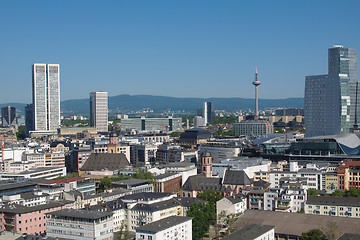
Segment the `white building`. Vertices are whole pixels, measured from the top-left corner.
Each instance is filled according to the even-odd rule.
[[[295,172],[276,171],[271,171],[273,172],[269,172],[269,179],[271,186],[270,184],[270,188],[280,188],[280,179],[286,177],[291,178],[295,178],[297,177],[297,173]]]
[[[244,213],[247,208],[247,200],[245,196],[241,194],[237,195],[235,195],[226,197],[216,202],[216,206],[217,216],[218,216],[223,213],[226,215]]]
[[[84,210],[74,209],[65,209],[53,212],[48,214],[49,218],[47,220],[47,236],[55,238],[70,239],[78,240],[80,239],[109,240],[113,240],[113,220],[112,213],[105,211],[106,212]]]
[[[44,167],[42,168],[37,168],[33,170],[17,173],[1,173],[0,176],[0,180],[14,180],[27,178],[30,179],[35,179],[39,178],[52,179],[66,175],[66,167]]]
[[[97,131],[100,132],[108,132],[108,93],[106,92],[91,92],[90,95],[90,126],[92,127],[96,127]]]
[[[33,125],[31,129],[35,131],[55,131],[59,128],[60,124],[60,73],[59,64],[33,64]]]
[[[165,218],[161,220],[150,223],[137,228],[136,231],[136,240],[144,239],[149,240],[170,240],[174,239],[183,240],[188,240],[192,239],[192,218],[188,217],[178,216],[170,216],[172,217]]]

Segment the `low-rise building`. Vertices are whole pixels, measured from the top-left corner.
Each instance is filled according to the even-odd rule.
[[[158,192],[178,193],[179,193],[180,189],[180,188],[182,185],[182,175],[179,173],[164,173],[166,174],[162,174],[155,177],[155,191]]]
[[[180,216],[172,216],[138,227],[136,230],[136,240],[140,239],[153,240],[159,239],[166,240],[178,239],[179,240],[188,240],[192,239],[192,218],[188,217]]]
[[[247,208],[247,201],[246,197],[242,194],[238,194],[238,195],[229,196],[221,199],[220,200],[216,202],[216,207],[217,217],[221,214],[229,215],[232,214],[239,214],[244,212]]]
[[[308,196],[305,206],[305,214],[312,214],[332,216],[345,217],[356,218],[360,218],[360,198],[344,197],[319,196],[318,196]]]
[[[66,174],[66,167],[41,167],[43,168],[38,168],[31,170],[18,173],[0,173],[0,176],[1,180],[18,180],[26,178],[27,179],[39,179],[37,178],[53,179],[59,177],[65,176]]]
[[[274,240],[275,238],[275,227],[273,226],[267,225],[251,224],[229,235],[221,239],[226,240]]]
[[[154,185],[150,182],[153,180],[149,179],[147,180],[145,179],[126,179],[128,180],[123,180],[115,182],[112,183],[112,188],[116,189],[117,188],[122,188],[130,190],[133,194],[143,192],[154,192]]]
[[[76,240],[81,239],[108,240],[113,240],[113,220],[112,213],[105,211],[106,212],[84,210],[74,209],[64,209],[58,211],[52,212],[48,214],[47,229],[47,236],[56,238],[54,237],[65,239],[72,239]]]

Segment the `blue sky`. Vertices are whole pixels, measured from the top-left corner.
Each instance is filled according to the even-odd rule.
[[[304,97],[304,79],[306,75],[323,74],[327,73],[327,49],[336,43],[360,50],[360,1],[244,1],[194,0],[172,1],[166,0],[120,1],[14,1],[0,1],[0,77],[1,81],[0,96],[0,103],[15,102],[31,103],[31,63],[59,63],[61,68],[61,100],[84,98],[88,98],[91,91],[108,91],[110,96],[122,94],[143,94],[182,97],[237,97],[250,98],[254,97],[253,79],[256,66],[259,72],[259,79],[262,83],[259,88],[260,98],[273,98]]]

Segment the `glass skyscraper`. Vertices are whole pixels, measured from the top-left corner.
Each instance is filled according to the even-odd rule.
[[[355,112],[357,72],[357,54],[355,49],[346,48],[337,45],[328,50],[328,75],[307,76],[305,80],[305,104],[304,109],[306,136],[308,137],[324,135],[328,135],[349,133],[350,129],[355,124]]]
[[[59,64],[33,64],[32,70],[33,82],[33,103],[32,107],[33,119],[33,125],[30,130],[39,131],[56,131],[60,126],[60,81]]]

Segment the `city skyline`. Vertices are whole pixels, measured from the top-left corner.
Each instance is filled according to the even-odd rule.
[[[1,15],[1,20],[8,23],[3,27],[3,37],[0,41],[3,47],[0,61],[3,67],[0,71],[0,78],[7,82],[7,88],[0,92],[0,103],[16,102],[27,103],[31,101],[29,78],[29,66],[34,62],[56,62],[62,65],[61,100],[87,98],[89,92],[101,90],[109,92],[109,96],[124,94],[136,95],[141,94],[160,96],[185,97],[232,97],[253,98],[253,70],[257,65],[261,72],[261,78],[264,82],[258,93],[265,99],[296,97],[304,97],[304,77],[325,72],[327,67],[325,50],[335,44],[339,44],[356,49],[360,49],[359,33],[353,31],[350,22],[358,22],[360,18],[356,11],[360,5],[357,1],[347,2],[348,8],[347,14],[339,18],[332,18],[338,11],[338,6],[327,1],[294,3],[283,1],[271,3],[263,1],[256,3],[240,3],[236,1],[221,3],[215,1],[170,3],[162,1],[133,3],[129,2],[112,2],[110,6],[87,2],[86,7],[80,2],[56,6],[56,12],[48,10],[55,8],[53,4],[31,3],[15,4],[11,2],[2,3],[2,9],[6,9]],[[30,30],[33,25],[42,20],[45,33],[40,42],[35,36],[36,32]],[[317,15],[321,11],[321,20]]]

